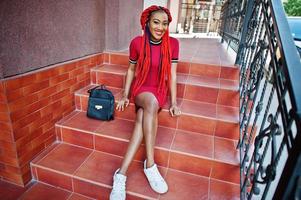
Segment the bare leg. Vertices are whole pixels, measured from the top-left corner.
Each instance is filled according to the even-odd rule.
[[[133,133],[128,146],[127,151],[124,158],[120,169],[119,172],[120,173],[124,175],[126,175],[127,170],[130,164],[134,157],[134,156],[138,149],[142,141],[143,137],[142,129],[143,113],[144,113],[142,108],[139,108],[137,112],[135,125],[134,128]]]
[[[151,167],[154,163],[154,148],[156,135],[157,131],[158,119],[157,117],[159,108],[158,102],[155,96],[151,93],[147,92],[143,92],[136,97],[135,102],[137,105],[143,108],[143,126],[142,124],[143,129],[143,133],[145,141],[146,149],[147,162],[146,165],[147,168]]]

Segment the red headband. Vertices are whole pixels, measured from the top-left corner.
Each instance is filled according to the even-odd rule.
[[[149,19],[152,13],[152,12],[160,10],[162,10],[167,14],[169,23],[172,21],[172,18],[169,10],[166,8],[159,6],[153,5],[149,7],[144,10],[141,15],[140,21],[142,29],[144,30],[145,26]]]

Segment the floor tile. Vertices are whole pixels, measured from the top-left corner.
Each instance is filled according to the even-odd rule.
[[[48,147],[33,159],[33,160],[30,162],[35,164],[45,157],[48,153],[52,151],[60,145],[60,143],[58,142],[53,143],[51,146]]]
[[[127,67],[121,65],[117,65],[111,64],[113,65],[105,64],[100,67],[95,69],[95,70],[103,72],[108,72],[118,74],[122,74],[124,75],[126,73],[127,69]]]
[[[177,125],[178,121],[181,116],[179,117],[171,117],[170,113],[166,111],[167,112],[161,111],[158,116],[158,123],[159,125],[171,128],[177,128]]]
[[[31,187],[36,183],[31,183],[28,185],[24,187],[20,186],[18,186],[14,184],[0,180],[0,195],[1,199],[8,200],[13,200],[17,199]]]
[[[120,118],[130,120],[135,120],[136,117],[135,112],[135,106],[132,104],[131,104],[123,111],[117,111],[116,109],[115,114],[115,116],[116,118]],[[120,98],[115,98],[118,99]]]
[[[209,158],[213,158],[213,138],[212,136],[204,135],[196,133],[180,131],[178,130],[176,133],[176,135],[171,149],[175,151],[186,153],[188,153]]]
[[[184,114],[179,117],[178,125],[178,129],[184,130],[186,131],[197,132],[202,134],[213,135],[216,125],[217,121],[214,119],[207,118],[203,117],[201,117],[186,115],[185,116]]]
[[[74,192],[93,198],[102,200],[106,200],[109,199],[109,195],[111,190],[111,188],[105,187],[101,185],[97,185],[93,183],[77,179],[74,178],[73,181],[74,188]]]
[[[159,126],[157,132],[156,140],[155,145],[156,147],[160,147],[168,150],[171,147],[173,138],[174,138],[175,133],[175,129],[172,129]]]
[[[128,67],[127,66],[129,62],[129,58],[128,54],[124,55],[125,54],[110,54],[110,63],[114,64],[123,65],[124,67]]]
[[[185,89],[185,84],[182,84],[178,83],[177,86],[177,98],[183,98],[184,97]]]
[[[190,69],[190,74],[199,75],[207,77],[212,77],[217,78],[219,77],[221,68],[220,68],[219,64],[217,65],[209,65],[196,63],[192,63]]]
[[[94,200],[92,198],[81,195],[76,193],[72,193],[72,194],[68,200]]]
[[[205,86],[187,85],[186,86],[184,97],[186,99],[191,100],[204,102],[216,104],[217,102],[218,95],[219,91],[219,89],[215,88],[210,88]]]
[[[239,73],[239,69],[236,67],[222,67],[221,70],[220,78],[225,79],[235,80],[238,81]]]
[[[44,168],[36,167],[37,174],[38,180],[44,183],[50,184],[50,185],[58,187],[63,188],[69,191],[72,191],[72,180],[71,176],[67,176],[67,175],[45,169]]]
[[[212,166],[212,169],[210,177],[215,179],[222,180],[228,182],[239,184],[240,178],[240,169],[239,165],[228,164],[221,162],[219,162],[215,161]]]
[[[181,171],[187,172],[203,176],[209,177],[213,163],[212,161],[202,158],[192,156],[188,155],[178,154],[180,153],[171,152],[170,155],[169,168],[175,169]]]
[[[239,139],[239,123],[228,122],[224,121],[217,121],[216,126],[215,132],[215,136],[226,138],[237,140]]]
[[[136,193],[141,194],[154,198],[158,198],[159,195],[153,191],[149,185],[148,181],[143,171],[143,163],[141,162],[133,162],[130,167],[128,171],[127,178],[127,190]],[[163,177],[165,177],[166,172],[166,168],[163,168],[159,167],[159,170]]]
[[[43,159],[39,162],[38,161],[38,165],[64,172],[66,173],[73,174],[75,171],[83,162],[89,155],[92,151],[87,149],[82,148],[69,145],[65,144],[60,144],[56,149],[51,152]]]
[[[96,76],[97,78],[97,84],[103,84],[107,86],[115,87],[119,88],[123,88],[125,79],[125,74],[116,74],[109,72],[97,72]]]
[[[177,83],[179,83],[186,84],[188,77],[188,75],[186,74],[179,74],[181,73],[177,74]]]
[[[70,119],[79,113],[79,111],[74,111],[69,114],[63,117],[60,121],[56,122],[57,125],[62,125],[63,124]]]
[[[239,82],[235,80],[229,80],[221,79],[220,82],[220,87],[224,89],[233,90],[238,91],[239,87]]]
[[[120,157],[115,156],[96,151],[91,154],[91,155],[80,168],[76,171],[75,176],[76,176],[96,182],[105,184],[110,185],[112,184],[112,177],[116,169],[120,167],[122,160]]]
[[[231,122],[239,122],[239,109],[240,108],[227,106],[217,105],[217,119],[223,120]]]
[[[188,62],[182,62],[182,61],[178,63],[177,68],[177,72],[179,73],[183,73],[188,74],[189,73],[190,63]]]
[[[126,152],[128,145],[129,142],[126,140],[127,141],[122,140],[119,140],[115,138],[110,138],[99,135],[95,135],[95,148],[96,150],[120,156],[124,156]]]
[[[171,105],[170,97],[169,95],[165,105],[161,108],[164,109],[168,111],[169,111],[169,109]],[[183,102],[183,97],[181,98],[178,97],[176,100],[177,102],[177,106],[180,107],[181,107],[181,106]],[[158,114],[160,115],[162,112],[162,111]]]
[[[67,200],[70,195],[70,192],[57,188],[47,185],[41,183],[37,183],[37,184],[33,186],[25,193],[21,196],[20,200],[42,200],[40,199],[47,200]]]
[[[78,114],[73,117],[69,120],[64,123],[63,126],[67,126],[70,127],[84,130],[88,131],[92,131],[92,132],[96,130],[103,122],[102,121],[89,118],[86,116],[86,112],[79,112]]]
[[[220,181],[213,179],[211,179],[210,182],[210,200],[222,200],[220,199],[227,200],[239,200],[240,198],[240,189],[239,185],[228,183]]]
[[[169,190],[166,194],[160,195],[160,199],[165,200],[185,199],[194,200],[207,200],[208,198],[209,179],[204,177],[201,177],[184,173],[177,171],[169,169],[167,173],[166,180],[169,186]]]
[[[190,84],[200,86],[206,86],[214,88],[219,88],[220,84],[220,83],[219,79],[215,78],[213,78],[206,76],[198,76],[190,75],[187,80],[187,84]]]
[[[94,132],[106,135],[120,138],[124,139],[129,140],[132,134],[134,127],[135,122],[117,118],[112,121],[108,122],[103,122],[103,124]]]
[[[237,145],[237,141],[226,139],[214,137],[214,158],[218,160],[227,162],[228,163],[239,164],[239,150],[236,149]]]
[[[217,104],[229,106],[238,107],[239,105],[239,93],[238,91],[228,90],[219,90],[217,101]]]
[[[84,132],[76,130],[66,128],[62,128],[61,135],[62,139],[61,139],[63,142],[79,146],[91,149],[94,149],[94,136],[95,135]]]
[[[216,116],[216,105],[214,104],[205,103],[201,102],[185,100],[184,99],[181,107],[181,111],[184,113],[187,113],[195,115],[199,115],[208,117],[215,118]]]

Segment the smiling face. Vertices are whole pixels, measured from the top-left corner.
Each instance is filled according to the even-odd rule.
[[[150,32],[151,34],[151,40],[154,41],[160,41],[162,38],[164,34],[168,28],[169,23],[168,21],[168,17],[166,13],[164,11],[160,10],[159,11],[153,12],[150,17],[149,24],[148,22]]]

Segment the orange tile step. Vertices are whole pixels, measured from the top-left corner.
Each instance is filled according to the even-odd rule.
[[[238,81],[215,78],[204,76],[206,75],[199,76],[182,73],[178,73],[177,78],[177,97],[189,100],[199,101],[204,102],[230,106],[238,107],[239,103]],[[119,88],[123,88],[125,81],[126,73],[127,69],[126,66],[118,65],[104,64],[91,69],[91,78],[92,84],[104,84],[108,86]]]
[[[94,198],[87,197],[80,194],[75,193],[71,191],[67,191],[57,187],[51,186],[51,185],[39,182],[37,182],[22,195],[19,199],[26,200],[34,200],[49,199],[49,198],[53,199],[62,200],[93,200]]]
[[[225,106],[182,99],[178,98],[178,104],[182,111],[182,116],[175,118],[170,117],[168,110],[168,104],[164,106],[162,110],[159,114],[159,125],[160,125],[172,128],[177,128],[182,130],[196,132],[200,132],[204,134],[213,135],[224,138],[238,140],[239,134],[238,114],[239,112],[238,108],[229,106]],[[89,85],[75,93],[75,99],[76,109],[80,111],[86,111],[87,107],[88,98],[88,94],[87,92],[89,88],[95,87],[95,85]],[[120,112],[116,111],[115,113],[116,117],[127,119],[134,120],[135,116],[135,106],[131,103],[129,107],[124,110],[126,111]],[[120,98],[122,91],[120,88],[116,88],[108,87],[113,93],[116,99],[116,100]]]
[[[209,177],[229,182],[235,183],[239,183],[239,155],[236,149],[237,141],[207,135],[159,126],[157,134],[157,139],[155,145],[155,158],[158,165],[203,176]],[[107,122],[91,119],[86,117],[86,113],[75,111],[67,121],[57,123],[56,126],[57,139],[63,142],[83,147],[89,149],[100,151],[124,157],[134,125],[134,121],[117,118],[113,121]],[[142,143],[134,159],[142,162],[145,158],[145,147]]]
[[[185,61],[180,59],[177,68],[177,72],[179,73],[183,73],[193,75],[197,75],[214,78],[218,78],[230,80],[238,80],[239,74],[239,68],[233,65],[229,66],[222,65],[208,64],[200,63],[196,61],[197,62],[191,62]],[[127,67],[129,62],[128,55],[128,54],[121,53],[107,52],[106,54],[105,52],[105,57],[104,62],[108,64],[122,65],[126,67]]]
[[[83,195],[91,198],[100,199],[108,199],[112,183],[112,176],[115,170],[120,166],[122,159],[121,157],[85,148],[62,143],[56,143],[46,155],[38,156],[31,164],[31,169],[33,172],[35,179],[41,183],[45,183],[56,187],[55,189],[63,188],[61,195],[68,195],[62,193],[74,193],[71,195]],[[160,166],[159,169],[169,185],[169,190],[166,194],[160,195],[153,192],[150,187],[143,173],[143,163],[138,161],[133,161],[128,170],[127,189],[127,199],[135,200],[150,199],[180,200],[185,199],[193,200],[196,199],[239,199],[239,185],[218,180],[214,178],[195,175]],[[34,195],[33,191],[30,193]]]

